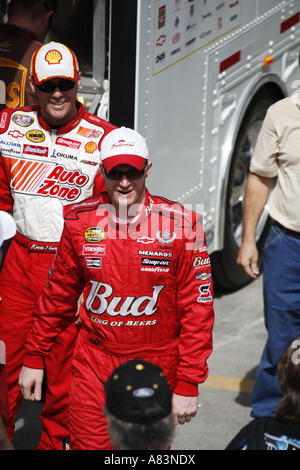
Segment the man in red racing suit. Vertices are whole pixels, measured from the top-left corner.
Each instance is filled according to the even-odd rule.
[[[85,107],[76,100],[77,87],[81,79],[81,73],[74,68],[77,63],[73,52],[61,44],[51,43],[40,47],[33,71],[46,73],[48,89],[40,90],[35,83],[37,93],[43,106],[29,107],[3,110],[0,117],[0,209],[12,213],[18,229],[6,257],[0,277],[0,336],[6,346],[6,362],[10,409],[7,432],[11,440],[13,436],[15,417],[22,398],[18,380],[23,361],[26,336],[32,325],[32,314],[40,294],[46,283],[48,272],[54,257],[63,227],[63,205],[79,201],[105,188],[99,168],[100,157],[99,153],[102,137],[115,127],[105,121],[85,111]],[[41,415],[43,428],[39,449],[62,449],[62,442],[66,435],[66,430],[70,363],[74,349],[77,333],[73,322],[59,338],[46,363],[47,377],[47,388],[46,403]],[[60,54],[70,69],[55,70],[55,59]],[[59,120],[59,115],[68,104],[74,115]],[[49,105],[55,118],[50,122]],[[64,72],[68,79],[60,80]],[[68,85],[71,90],[60,90]],[[70,83],[72,72],[74,85]],[[55,83],[51,93],[51,83]]]
[[[198,405],[198,384],[206,379],[208,372],[206,361],[212,350],[213,302],[213,287],[208,253],[200,215],[187,210],[181,205],[150,194],[144,185],[145,178],[150,174],[150,162],[146,168],[136,165],[135,133],[127,129],[122,128],[112,132],[104,139],[101,155],[106,141],[112,136],[112,147],[121,153],[114,163],[123,160],[125,164],[112,169],[103,159],[105,183],[108,192],[88,199],[80,203],[65,207],[65,224],[59,248],[45,288],[38,304],[33,326],[26,343],[26,355],[19,383],[26,399],[39,399],[38,383],[42,374],[43,358],[47,356],[58,334],[72,323],[78,297],[83,290],[83,308],[80,314],[83,325],[79,333],[72,368],[73,373],[70,394],[70,417],[71,449],[111,449],[106,427],[106,421],[102,411],[105,403],[104,384],[114,369],[123,362],[135,358],[142,358],[160,366],[165,374],[173,393],[173,408],[177,422],[182,424],[196,414]],[[136,201],[133,218],[127,224],[115,203],[116,194],[119,202]],[[126,155],[126,151],[133,152],[135,156]],[[38,376],[32,380],[32,373]]]

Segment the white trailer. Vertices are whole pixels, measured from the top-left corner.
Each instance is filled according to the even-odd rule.
[[[75,50],[85,77],[79,94],[89,110],[117,125],[133,127],[146,138],[154,168],[147,184],[152,192],[180,202],[196,209],[202,204],[205,229],[209,251],[211,255],[215,280],[226,288],[241,287],[248,280],[235,262],[241,236],[243,195],[252,153],[265,112],[272,103],[299,90],[300,0],[63,0],[60,4],[49,39],[64,42]],[[268,227],[267,207],[257,233],[258,246],[261,252]]]

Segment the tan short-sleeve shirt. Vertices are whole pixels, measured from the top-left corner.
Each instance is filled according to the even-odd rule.
[[[271,192],[269,203],[270,216],[287,228],[300,232],[300,95],[294,95],[290,97],[285,98],[270,106],[268,110],[258,137],[257,142],[250,166],[250,171],[261,176],[276,178],[274,186]]]

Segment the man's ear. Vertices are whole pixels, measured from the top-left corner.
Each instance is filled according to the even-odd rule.
[[[152,162],[149,162],[146,169],[145,174],[145,175],[147,179],[150,175],[152,168]]]
[[[78,89],[81,85],[82,81],[82,73],[80,70],[78,73],[77,79]]]
[[[28,78],[30,87],[32,92],[35,94],[36,94],[36,90],[34,81],[32,77],[30,75]]]

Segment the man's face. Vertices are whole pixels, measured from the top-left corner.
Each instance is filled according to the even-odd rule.
[[[72,121],[77,116],[76,99],[78,86],[81,84],[81,74],[79,71],[78,79],[73,88],[65,91],[60,89],[58,85],[61,85],[61,78],[54,78],[46,81],[47,84],[57,85],[53,91],[41,91],[31,78],[31,87],[38,97],[41,110],[42,116],[49,125],[53,125],[60,126],[65,125]]]
[[[117,217],[121,219],[129,219],[138,215],[140,207],[144,202],[145,196],[145,180],[150,175],[152,164],[153,163],[149,162],[142,176],[137,179],[130,179],[127,175],[123,174],[119,180],[110,179],[105,173],[102,168],[102,175],[104,179],[107,191],[111,199],[111,202],[115,209]],[[112,171],[126,172],[131,170],[135,170],[133,166],[126,164],[115,166]]]

